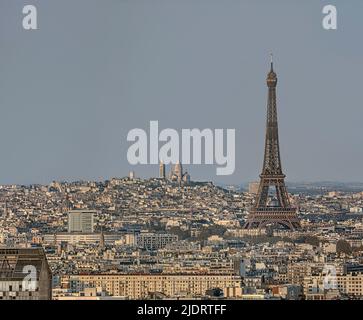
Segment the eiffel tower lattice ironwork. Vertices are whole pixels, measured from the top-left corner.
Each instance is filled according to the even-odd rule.
[[[269,225],[278,225],[288,229],[294,230],[300,228],[300,223],[296,213],[296,209],[291,206],[284,180],[285,176],[282,171],[279,147],[278,128],[276,101],[276,96],[277,76],[273,68],[272,54],[271,57],[271,69],[267,76],[268,96],[265,147],[264,159],[262,172],[260,176],[260,183],[255,203],[252,209],[247,216],[247,220],[244,226],[245,229],[265,228]],[[272,202],[269,194],[270,186],[274,189],[275,193]]]

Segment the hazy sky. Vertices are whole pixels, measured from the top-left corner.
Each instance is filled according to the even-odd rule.
[[[363,0],[338,1],[328,0],[115,0],[0,0],[0,183],[47,183],[53,180],[102,179],[125,176],[131,170],[144,177],[158,175],[158,166],[129,166],[126,155],[129,144],[125,138],[129,130],[136,127],[147,129],[150,120],[158,120],[160,128],[236,128],[236,170],[233,176],[216,177],[214,165],[187,166],[192,178],[237,183],[255,180],[261,171],[263,155],[267,89],[265,83],[270,51],[274,51],[276,71],[278,75],[278,108],[282,165],[289,181],[311,181],[322,180],[363,181],[363,92],[362,88],[363,66]],[[22,9],[25,4],[37,5],[39,30],[26,32],[22,27]],[[322,9],[325,4],[336,4],[338,11],[338,31],[327,31],[322,28]]]

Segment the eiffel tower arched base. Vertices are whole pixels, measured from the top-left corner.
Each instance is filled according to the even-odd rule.
[[[289,208],[287,209],[282,209],[282,211],[276,210],[278,211],[271,211],[267,212],[264,210],[258,211],[254,211],[249,214],[246,222],[243,227],[243,229],[258,229],[260,230],[265,228],[270,225],[273,227],[279,226],[285,229],[295,231],[301,228],[299,217],[298,219],[295,208]]]

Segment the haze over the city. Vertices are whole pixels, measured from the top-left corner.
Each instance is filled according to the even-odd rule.
[[[278,81],[278,109],[282,165],[288,181],[363,181],[362,117],[363,113],[361,92],[363,46],[361,40],[363,3],[359,1],[277,1],[198,0],[176,1],[148,0],[126,1],[67,0],[55,2],[31,0],[38,10],[39,30],[26,32],[22,27],[22,7],[29,3],[22,0],[2,0],[0,4],[0,138],[1,159],[0,183],[47,183],[53,180],[102,179],[127,175],[131,169],[140,177],[158,176],[158,165],[130,166],[125,155],[130,144],[126,140],[127,133],[134,128],[148,130],[149,120],[158,120],[161,128],[236,129],[236,169],[234,175],[217,177],[214,165],[185,166],[193,179],[235,183],[256,180],[261,170],[264,146],[267,91],[265,79],[269,68],[269,53],[273,52]],[[327,31],[322,28],[322,7],[326,4],[336,4],[338,11],[338,31]]]

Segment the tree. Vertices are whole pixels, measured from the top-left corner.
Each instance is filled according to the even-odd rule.
[[[208,237],[215,235],[222,237],[227,230],[227,228],[223,226],[215,225],[213,225],[202,229],[198,237],[197,236],[197,240],[201,241],[203,240],[207,240]]]
[[[305,239],[305,243],[309,244],[313,246],[318,247],[320,242],[319,238],[315,236],[307,236]]]
[[[172,234],[177,235],[179,240],[184,240],[188,238],[189,238],[189,232],[184,230],[181,230],[180,227],[172,227],[167,231]]]
[[[351,245],[345,240],[340,240],[337,242],[336,249],[336,250],[338,254],[341,253],[350,254],[352,251]]]

